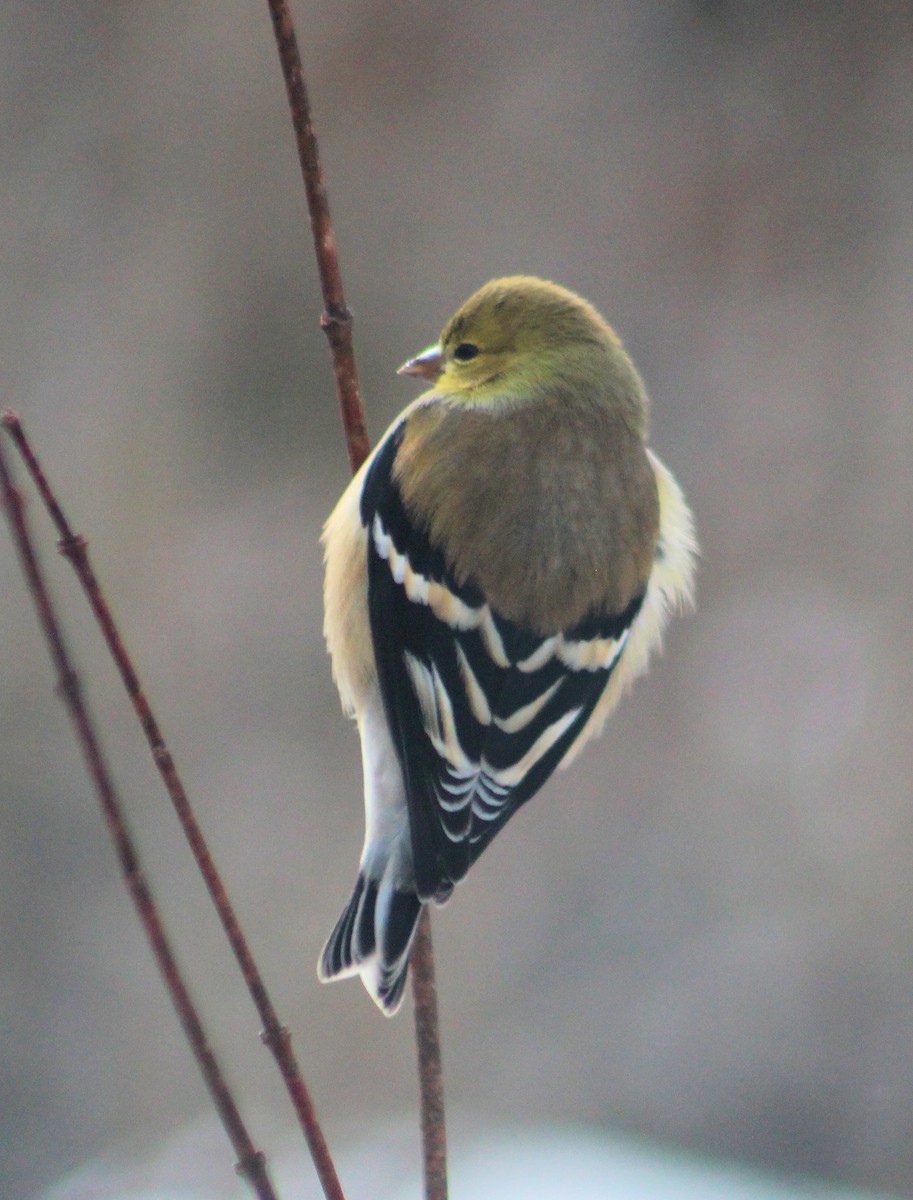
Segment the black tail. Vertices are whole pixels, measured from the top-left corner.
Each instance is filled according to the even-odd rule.
[[[337,922],[322,952],[318,966],[318,977],[326,982],[360,973],[366,988],[385,1015],[392,1016],[401,1003],[407,975],[409,953],[422,905],[414,892],[404,892],[359,873],[352,897]]]

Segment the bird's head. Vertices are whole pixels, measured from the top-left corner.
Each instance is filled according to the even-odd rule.
[[[490,403],[506,397],[531,397],[554,382],[589,385],[601,392],[606,385],[641,391],[638,377],[617,336],[590,303],[563,287],[529,276],[514,276],[491,281],[469,298],[445,326],[439,342],[402,366],[398,373],[420,377],[432,383],[434,394],[465,402]]]

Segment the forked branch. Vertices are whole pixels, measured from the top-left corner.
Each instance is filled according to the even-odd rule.
[[[58,678],[58,690],[68,710],[113,841],[124,879],[188,1041],[236,1154],[238,1172],[246,1178],[258,1200],[276,1200],[263,1153],[255,1148],[226,1082],[178,966],[142,868],[92,722],[34,549],[25,517],[22,499],[15,486],[0,446],[0,491],[16,549]]]
[[[290,1033],[280,1021],[240,925],[172,757],[91,564],[86,539],[73,531],[16,413],[7,410],[0,415],[0,422],[13,440],[59,533],[61,553],[71,562],[95,616],[150,747],[155,762],[224,929],[262,1023],[262,1039],[274,1055],[305,1137],[327,1200],[344,1200],[343,1193],[307,1087],[292,1048]]]

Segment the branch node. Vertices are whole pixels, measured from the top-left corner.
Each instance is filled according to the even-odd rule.
[[[159,770],[169,770],[173,769],[174,765],[173,759],[165,744],[157,743],[151,747],[152,758]]]
[[[320,327],[325,333],[333,327],[344,326],[351,326],[353,322],[353,316],[351,312],[347,307],[339,308],[328,306],[326,310],[320,316]]]
[[[260,1033],[260,1039],[263,1045],[269,1048],[274,1052],[277,1050],[285,1050],[289,1048],[291,1041],[291,1036],[288,1027],[284,1025],[276,1025],[275,1027],[269,1028],[264,1028]]]
[[[238,1175],[251,1181],[255,1181],[262,1178],[266,1175],[266,1160],[264,1152],[260,1150],[256,1150],[235,1163],[235,1171]]]
[[[78,561],[85,558],[88,546],[88,541],[83,535],[71,533],[60,538],[57,544],[59,553],[71,561]]]
[[[65,670],[61,674],[55,687],[55,691],[58,697],[72,703],[78,703],[81,696],[81,684],[77,673],[73,670]]]

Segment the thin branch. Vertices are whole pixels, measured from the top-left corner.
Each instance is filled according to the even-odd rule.
[[[358,471],[370,451],[359,388],[352,341],[352,318],[344,299],[337,243],[331,220],[314,125],[291,13],[286,0],[268,0],[295,133],[325,310],[320,321],[331,347],[335,382],[352,472]],[[446,1170],[446,1144],[439,1028],[434,979],[433,950],[429,915],[426,907],[421,919],[411,959],[422,1114],[426,1200],[445,1200],[447,1193]]]
[[[0,487],[10,529],[59,681],[58,689],[72,721],[108,825],[125,881],[180,1021],[235,1152],[238,1173],[246,1178],[258,1200],[277,1200],[267,1172],[265,1156],[253,1144],[213,1052],[170,945],[126,822],[81,691],[81,686],[74,669],[35,554],[25,518],[22,499],[13,482],[3,451],[0,447]]]
[[[335,234],[330,217],[328,200],[320,162],[318,145],[291,12],[285,0],[268,0],[295,133],[325,310],[320,322],[330,344],[337,395],[344,428],[351,469],[354,474],[367,457],[370,450],[352,343],[352,315],[345,303]]]
[[[60,535],[59,549],[72,565],[83,588],[149,744],[154,759],[230,943],[263,1026],[262,1039],[274,1055],[304,1133],[327,1200],[344,1200],[343,1193],[308,1091],[292,1048],[290,1032],[279,1020],[193,810],[175,764],[116,625],[102,589],[90,563],[87,539],[73,531],[15,412],[7,410],[0,414],[0,422],[13,440]]]
[[[425,906],[420,917],[410,961],[418,1046],[424,1179],[426,1200],[448,1200],[446,1129],[444,1115],[443,1083],[437,1000],[429,908]]]

